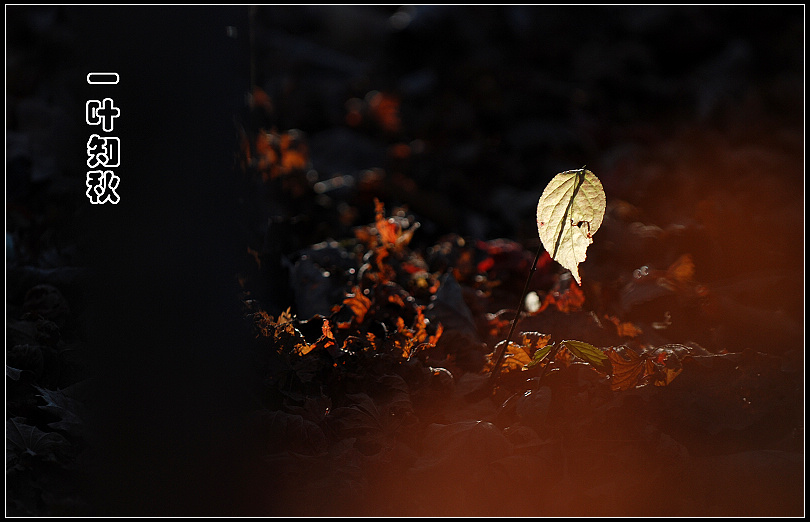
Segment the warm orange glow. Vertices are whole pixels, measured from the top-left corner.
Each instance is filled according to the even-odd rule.
[[[611,323],[614,324],[617,330],[617,334],[621,337],[635,338],[643,333],[643,331],[631,322],[623,322],[617,317],[604,315],[604,318]]]
[[[371,92],[368,97],[368,104],[372,115],[376,122],[381,126],[384,131],[391,133],[395,133],[399,131],[401,127],[401,123],[399,113],[399,98],[390,94],[379,92]]]
[[[261,130],[255,138],[255,159],[251,156],[249,147],[245,150],[247,162],[255,168],[261,174],[263,181],[265,181],[296,172],[304,171],[309,166],[309,157],[308,148],[302,133],[294,129],[280,134],[274,131]]]
[[[580,287],[572,280],[568,289],[562,292],[549,292],[545,297],[541,305],[532,315],[540,314],[550,306],[556,307],[560,312],[567,313],[575,312],[581,310],[585,300],[585,296]]]
[[[363,294],[359,287],[354,287],[351,294],[348,294],[342,303],[349,307],[355,315],[355,320],[357,324],[362,323],[365,316],[371,306],[371,300]]]
[[[641,379],[646,372],[646,366],[645,359],[631,350],[625,350],[621,353],[614,349],[610,349],[606,353],[612,365],[613,373],[611,380],[611,388],[615,391],[620,391],[632,389],[638,385]]]

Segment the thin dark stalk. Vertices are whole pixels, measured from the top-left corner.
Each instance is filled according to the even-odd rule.
[[[497,354],[494,365],[489,378],[489,383],[493,385],[496,381],[499,374],[502,361],[510,343],[516,327],[517,322],[522,312],[526,295],[528,290],[531,279],[536,270],[536,266],[540,256],[544,250],[542,243],[539,246],[533,262],[518,305],[516,314],[512,321],[509,333],[505,342]]]
[[[537,381],[538,391],[542,383],[542,380],[545,375],[547,370],[554,360],[561,347],[561,344],[556,344],[553,348],[548,355],[548,359],[546,363],[543,367],[538,377]]]

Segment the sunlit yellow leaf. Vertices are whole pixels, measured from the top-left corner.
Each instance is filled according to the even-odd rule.
[[[577,283],[581,284],[578,268],[578,264],[586,259],[586,250],[593,241],[592,237],[601,226],[606,206],[606,198],[601,182],[590,170],[578,169],[563,172],[555,176],[546,187],[538,203],[537,212],[537,223],[539,236],[545,248],[554,260],[570,271]]]
[[[531,363],[532,359],[525,347],[511,341],[505,351],[502,361],[501,371],[505,372],[516,371],[523,371],[528,369],[528,365]],[[506,341],[502,341],[495,346],[493,355],[498,353]],[[494,365],[494,360],[490,360],[487,367],[490,371]]]

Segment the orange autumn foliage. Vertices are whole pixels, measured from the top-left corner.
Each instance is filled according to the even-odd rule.
[[[300,131],[294,129],[281,133],[263,130],[259,132],[253,145],[254,156],[250,154],[252,148],[243,146],[243,153],[246,157],[248,164],[254,167],[261,175],[264,181],[306,170],[309,164],[309,150],[303,135]]]
[[[572,280],[568,289],[562,292],[549,292],[545,297],[539,309],[533,314],[539,314],[552,305],[561,312],[568,313],[580,311],[585,301],[585,295],[577,284]]]
[[[630,349],[622,347],[608,348],[605,352],[612,365],[611,388],[615,391],[622,391],[652,383],[656,386],[668,386],[682,371],[681,359],[689,354],[685,351],[670,347],[675,345],[667,345],[658,348],[646,350],[640,354]]]
[[[630,322],[623,322],[617,317],[604,315],[605,319],[616,327],[617,333],[620,337],[634,338],[643,333],[642,330]]]
[[[362,323],[365,316],[372,304],[370,299],[364,295],[359,287],[354,287],[351,293],[347,294],[343,302],[343,304],[349,307],[354,314],[354,320],[357,324]]]

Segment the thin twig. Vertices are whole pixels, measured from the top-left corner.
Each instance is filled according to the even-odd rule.
[[[539,259],[544,250],[542,243],[539,246],[533,262],[518,305],[516,314],[513,319],[506,341],[498,353],[488,381],[493,386],[500,372],[501,364],[515,330],[518,319],[522,312],[526,295],[528,290],[531,279],[536,270],[536,266]]]
[[[542,382],[543,377],[559,351],[561,347],[561,344],[555,344],[551,350],[548,355],[548,360],[542,369],[537,379],[538,386],[538,390],[540,389]]]

